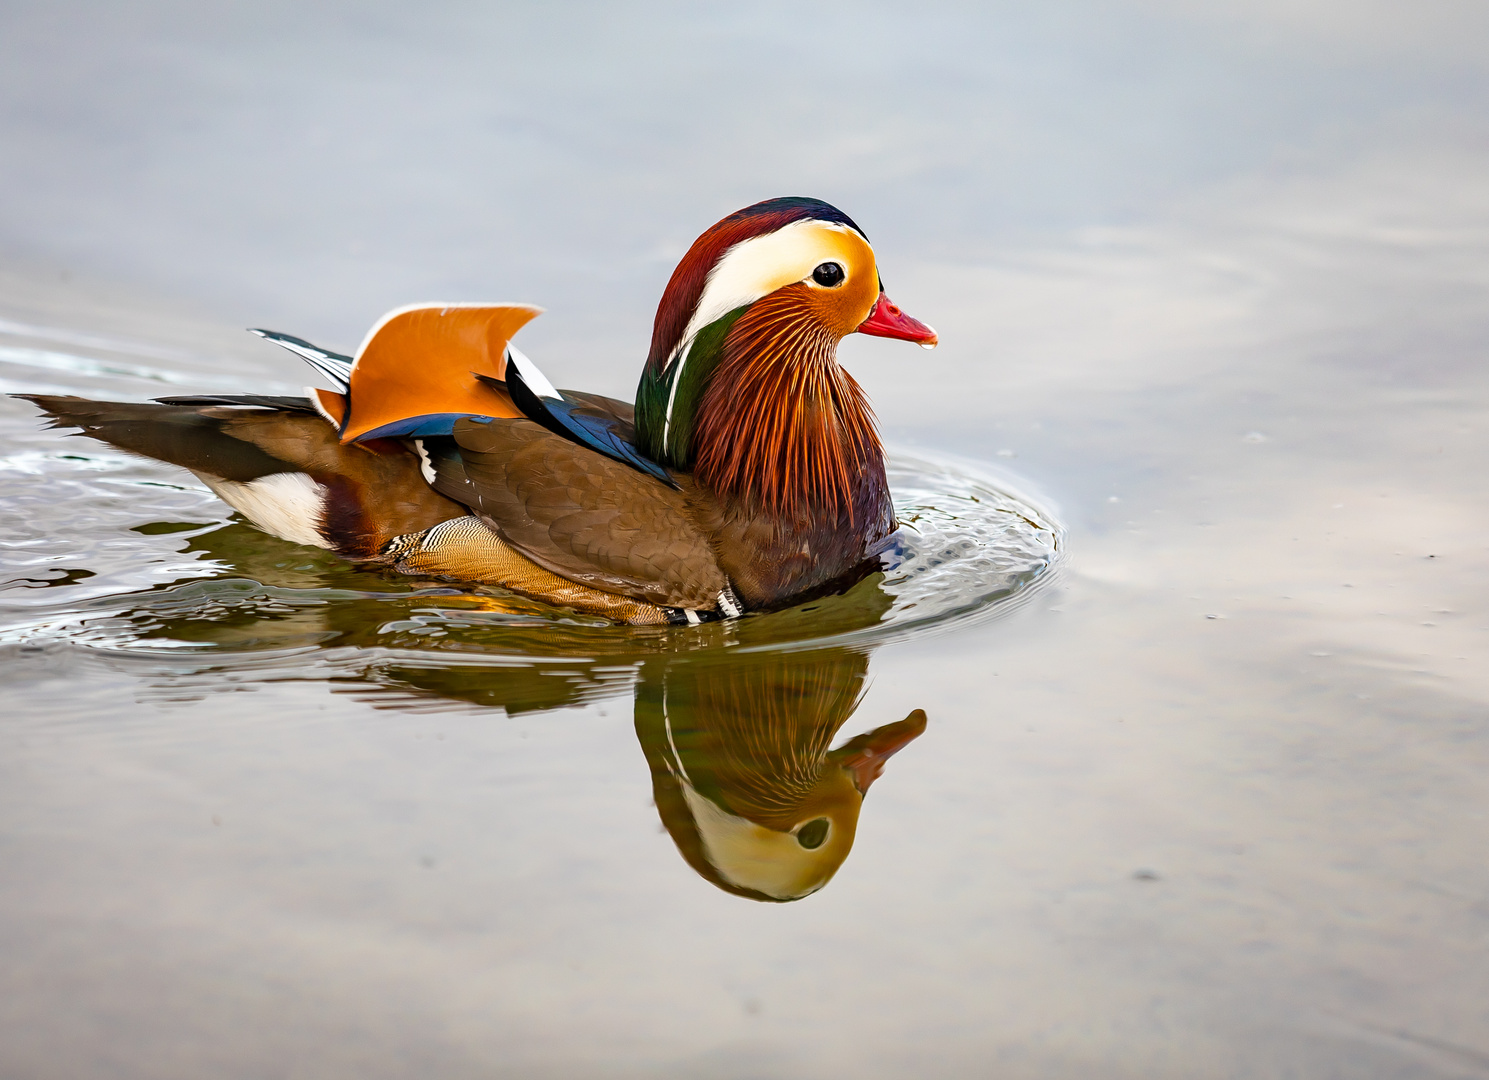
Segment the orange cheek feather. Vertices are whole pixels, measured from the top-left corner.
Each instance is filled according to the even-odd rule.
[[[875,305],[878,295],[877,280],[871,265],[868,271],[855,270],[842,288],[834,290],[812,290],[811,300],[815,316],[834,336],[841,338],[854,331],[867,317]]]
[[[869,245],[856,233],[833,230],[824,236],[830,256],[824,252],[824,258],[835,257],[847,271],[847,279],[841,287],[833,289],[808,288],[809,303],[819,322],[839,339],[854,331],[868,316],[875,304],[879,293],[878,276],[874,254]]]

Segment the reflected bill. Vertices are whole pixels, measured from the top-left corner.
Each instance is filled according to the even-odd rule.
[[[835,736],[861,703],[869,657],[864,650],[839,648],[796,653],[703,654],[646,663],[636,690],[635,728],[652,773],[655,804],[683,859],[704,878],[729,893],[762,901],[787,902],[809,896],[828,883],[851,851],[863,800],[887,759],[925,731],[926,717],[922,709],[831,748]]]

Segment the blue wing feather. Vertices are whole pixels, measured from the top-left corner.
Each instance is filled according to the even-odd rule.
[[[426,414],[402,419],[365,432],[357,437],[356,442],[362,442],[373,439],[398,437],[417,438],[452,435],[456,421],[467,418],[478,420],[487,420],[491,418],[463,412],[454,413]]]
[[[509,362],[506,371],[505,388],[515,404],[528,418],[555,433],[623,463],[675,489],[679,487],[664,467],[641,454],[622,428],[622,420],[593,409],[592,405],[562,391],[555,391],[559,397],[539,396],[524,380],[519,365]]]
[[[585,403],[565,397],[559,402],[543,400],[550,412],[566,429],[566,433],[576,438],[579,442],[651,476],[675,488],[678,486],[662,466],[641,455],[633,443],[618,432],[614,418],[582,410],[586,408]]]

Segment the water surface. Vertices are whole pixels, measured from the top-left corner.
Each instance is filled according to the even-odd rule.
[[[910,558],[815,610],[686,631],[627,632],[485,591],[364,572],[236,523],[192,478],[41,427],[27,403],[0,401],[0,846],[0,1071],[9,1076],[1464,1077],[1489,1075],[1489,541],[1489,168],[1483,14],[1474,6],[1211,4],[1202,14],[1156,3],[1038,9],[637,8],[634,13],[257,6],[209,16],[187,6],[12,5],[0,33],[0,389],[140,399],[196,388],[294,392],[307,374],[238,328],[262,324],[348,349],[385,308],[419,299],[522,299],[548,306],[522,343],[559,384],[629,395],[665,276],[693,234],[739,204],[792,191],[828,197],[866,226],[895,299],[942,333],[937,352],[853,339],[842,350],[887,430]],[[859,805],[849,774],[867,748],[894,754]]]

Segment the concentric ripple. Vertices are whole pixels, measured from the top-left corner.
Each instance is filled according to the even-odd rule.
[[[0,644],[34,645],[63,641],[111,650],[201,650],[226,653],[340,644],[421,651],[539,658],[589,652],[614,656],[721,646],[764,648],[884,640],[992,614],[1043,576],[1060,554],[1060,530],[1048,513],[966,468],[899,454],[889,472],[901,526],[882,569],[846,592],[781,612],[695,628],[627,628],[550,607],[500,590],[363,570],[324,552],[279,541],[228,517],[225,509],[189,484],[168,485],[153,477],[156,467],[99,450],[90,455],[28,455],[10,460],[12,511],[30,503],[27,481],[78,500],[70,524],[87,530],[49,538],[30,529],[13,530],[0,561],[6,571],[0,593]],[[137,520],[151,512],[174,511],[174,520]]]
[[[194,697],[238,680],[340,679],[392,695],[431,693],[514,709],[544,708],[620,691],[647,657],[716,648],[775,650],[828,646],[871,647],[911,635],[935,632],[1010,610],[1046,576],[1062,555],[1062,531],[1049,512],[973,466],[921,454],[891,453],[890,480],[901,527],[879,570],[846,592],[773,613],[695,627],[628,628],[554,608],[495,588],[362,569],[326,552],[277,540],[247,525],[183,472],[43,427],[29,404],[5,400],[0,411],[0,649],[47,650],[80,662],[151,669],[166,696]],[[34,377],[4,386],[10,391],[56,390],[96,397],[150,397],[159,381],[184,382],[197,376],[141,367],[135,356],[69,359],[50,344],[45,366],[23,349],[0,353],[0,370],[43,369],[64,384],[40,386]]]

